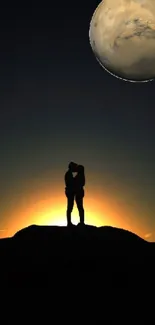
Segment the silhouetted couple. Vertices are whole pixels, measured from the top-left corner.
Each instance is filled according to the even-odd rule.
[[[68,166],[68,170],[65,175],[65,186],[66,184],[65,192],[67,199],[67,222],[68,226],[72,225],[71,220],[71,214],[73,209],[74,203],[74,199],[76,202],[79,213],[80,220],[80,224],[83,225],[84,223],[84,210],[83,206],[84,190],[85,181],[84,166],[76,164],[77,163],[71,162],[70,162]],[[76,176],[73,176],[73,173],[76,173]]]

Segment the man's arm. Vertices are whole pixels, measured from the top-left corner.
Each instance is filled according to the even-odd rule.
[[[67,174],[69,172],[66,172],[64,178],[65,184],[67,188],[67,182],[68,184],[67,179],[68,179]]]
[[[85,176],[84,175],[83,186],[85,186],[86,182]]]
[[[68,170],[65,175],[65,181],[66,187],[70,187],[71,185],[72,180],[72,176],[70,172]]]

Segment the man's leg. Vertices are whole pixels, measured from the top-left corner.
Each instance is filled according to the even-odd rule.
[[[83,196],[81,196],[77,195],[76,198],[76,202],[79,213],[80,220],[80,224],[84,224],[84,215],[83,200]]]
[[[67,224],[68,226],[71,225],[71,213],[73,209],[74,203],[74,195],[70,195],[68,196],[67,197]]]

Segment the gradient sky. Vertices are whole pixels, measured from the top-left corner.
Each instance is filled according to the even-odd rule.
[[[24,7],[23,2],[20,8],[6,7],[1,10],[3,14],[0,23],[1,44],[0,101],[0,237],[12,236],[16,231],[31,224],[66,224],[66,199],[64,193],[64,174],[67,168],[68,162],[72,160],[85,166],[86,176],[85,202],[86,222],[95,225],[111,225],[131,230],[147,240],[155,241],[155,131],[154,97],[155,87],[155,82],[139,84],[125,82],[112,76],[102,69],[94,57],[89,44],[88,34],[91,17],[99,2],[90,0],[66,2],[61,0],[57,2],[42,3],[35,7]],[[73,222],[78,223],[78,215],[76,208],[73,214]]]

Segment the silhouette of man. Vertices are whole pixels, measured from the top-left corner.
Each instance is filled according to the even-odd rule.
[[[74,204],[75,190],[74,182],[74,178],[72,173],[75,172],[76,172],[77,168],[78,165],[76,163],[72,162],[70,162],[68,166],[68,170],[65,175],[65,183],[66,187],[65,188],[65,192],[67,199],[67,223],[69,227],[72,223],[71,222],[71,215],[73,208]]]
[[[67,199],[67,222],[68,226],[72,225],[71,220],[71,214],[73,209],[74,203],[74,199],[75,199],[79,213],[80,219],[80,224],[84,224],[84,212],[83,203],[84,191],[83,187],[85,184],[85,182],[84,167],[73,162],[70,162],[68,166],[68,170],[65,175],[65,183],[66,187],[65,188],[65,192]],[[77,172],[77,176],[73,177],[73,172]]]

